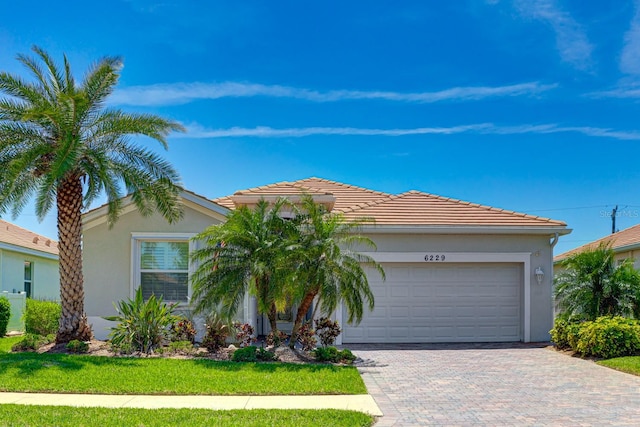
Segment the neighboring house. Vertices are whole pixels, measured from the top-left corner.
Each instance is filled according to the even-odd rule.
[[[171,226],[158,216],[143,219],[128,200],[124,214],[110,231],[107,225],[105,205],[84,215],[84,253],[86,310],[97,337],[106,337],[104,316],[114,315],[113,302],[132,296],[137,287],[142,286],[144,294],[162,293],[166,300],[188,302],[190,291],[187,278],[193,268],[188,261],[188,253],[197,243],[188,239],[211,224],[221,223],[229,211],[241,205],[253,206],[262,198],[269,200],[286,197],[295,202],[304,193],[336,212],[343,212],[348,219],[368,217],[376,222],[362,227],[361,232],[376,241],[377,251],[368,253],[382,264],[388,278],[383,282],[374,272],[369,279],[375,298],[375,310],[366,314],[358,326],[345,324],[346,315],[340,307],[334,316],[344,328],[339,343],[400,343],[546,341],[553,322],[551,289],[552,251],[559,236],[571,232],[563,222],[414,191],[395,195],[317,178],[310,178],[292,182],[283,182],[241,191],[212,201],[186,191],[181,194],[185,207],[185,219]],[[268,332],[268,324],[257,315],[255,301],[247,297],[239,317],[254,326],[259,334]],[[283,313],[279,326],[286,330],[290,325],[290,315]]]
[[[52,239],[42,236],[3,220],[0,220],[0,291],[15,292],[26,292],[27,296],[40,299],[59,300],[58,243]]]
[[[592,249],[597,247],[601,244],[605,244],[610,245],[614,252],[614,262],[619,263],[626,259],[632,259],[636,269],[640,269],[640,224],[639,224],[615,233],[614,233],[561,254],[554,257],[554,271],[558,272],[561,268],[560,264],[565,259],[572,255],[588,249]]]

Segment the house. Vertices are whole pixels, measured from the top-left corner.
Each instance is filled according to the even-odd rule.
[[[366,313],[360,325],[347,325],[342,320],[347,318],[340,307],[334,315],[344,328],[338,343],[399,343],[547,341],[553,318],[551,288],[552,255],[554,246],[560,236],[571,232],[563,222],[414,191],[398,194],[391,194],[318,178],[309,178],[291,182],[283,182],[236,192],[232,195],[212,200],[184,190],[181,195],[185,208],[185,219],[171,226],[158,216],[142,218],[129,200],[119,221],[109,230],[106,219],[106,205],[84,214],[84,259],[86,310],[97,337],[105,336],[107,323],[101,317],[114,314],[113,302],[132,296],[137,287],[142,286],[144,293],[162,293],[166,299],[188,303],[190,293],[188,277],[193,267],[189,265],[187,253],[198,243],[188,239],[209,225],[223,222],[227,213],[241,205],[255,205],[260,199],[273,200],[284,196],[295,202],[305,193],[336,212],[342,212],[349,219],[368,217],[376,221],[360,230],[377,244],[377,250],[368,254],[382,264],[387,277],[385,282],[373,273],[369,280],[375,297],[375,310]],[[248,296],[238,316],[253,325],[259,333],[267,333],[268,323],[256,314],[256,302]],[[292,317],[283,312],[279,326],[286,330]]]
[[[51,239],[37,234],[6,221],[0,219],[0,290],[12,293],[21,292],[26,292],[27,296],[40,299],[58,300],[59,296],[58,249],[57,242]]]
[[[614,262],[619,263],[626,259],[633,259],[635,269],[640,269],[640,224],[639,224],[588,243],[579,247],[558,255],[554,259],[554,270],[558,272],[561,268],[561,262],[570,256],[588,249],[592,249],[597,247],[601,244],[610,245],[614,253]]]

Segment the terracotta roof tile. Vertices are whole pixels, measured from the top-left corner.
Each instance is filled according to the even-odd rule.
[[[237,191],[232,195],[215,199],[212,201],[230,209],[236,208],[233,202],[233,196],[238,195],[261,195],[268,196],[277,195],[286,196],[299,195],[304,193],[314,195],[333,195],[336,199],[333,211],[343,211],[350,208],[355,204],[374,201],[390,197],[390,194],[384,193],[363,188],[318,178],[309,178],[292,182],[281,182],[249,189]]]
[[[29,249],[48,253],[58,255],[58,242],[41,235],[39,235],[21,227],[0,219],[0,242]]]
[[[234,195],[297,195],[303,192],[311,194],[332,194],[336,199],[333,211],[344,212],[348,218],[367,217],[374,219],[377,225],[406,225],[410,226],[429,225],[505,226],[547,226],[566,227],[564,222],[491,207],[416,191],[410,191],[399,195],[395,195],[319,178],[309,178],[291,182],[284,182],[238,191]],[[233,196],[226,196],[212,201],[233,210]]]
[[[613,234],[611,234],[599,239],[558,255],[554,257],[554,261],[560,261],[572,255],[583,251],[587,249],[595,248],[601,244],[601,243],[610,244],[613,250],[635,245],[640,245],[640,224],[639,224]]]
[[[375,219],[376,224],[385,225],[455,225],[478,226],[567,226],[564,222],[552,220],[550,219],[482,205],[450,198],[434,195],[413,190],[396,196],[390,196],[388,199],[356,207],[346,212],[347,218],[353,218],[365,216]]]

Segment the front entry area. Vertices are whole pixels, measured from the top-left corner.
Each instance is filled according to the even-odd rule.
[[[375,308],[373,312],[365,311],[362,322],[356,326],[346,324],[347,314],[343,312],[343,343],[444,343],[467,342],[511,342],[523,340],[523,263],[382,263],[387,277],[384,282],[375,275],[371,276],[370,285],[375,297]]]

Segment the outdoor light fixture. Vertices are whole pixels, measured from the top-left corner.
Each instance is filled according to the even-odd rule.
[[[538,283],[539,284],[541,284],[544,278],[544,272],[542,268],[543,267],[537,267],[535,270],[535,276]]]

